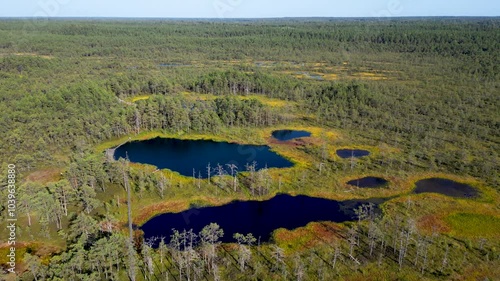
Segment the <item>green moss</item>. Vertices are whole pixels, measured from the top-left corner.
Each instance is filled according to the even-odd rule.
[[[445,220],[453,228],[452,233],[459,236],[480,237],[500,237],[500,219],[499,217],[481,214],[465,213],[457,213],[447,217]]]

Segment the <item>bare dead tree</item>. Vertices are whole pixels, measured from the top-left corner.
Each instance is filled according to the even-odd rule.
[[[278,246],[277,245],[273,245],[271,255],[274,261],[273,268],[276,271],[281,271],[281,273],[285,280],[286,280],[287,270],[286,265],[284,260],[285,258],[284,250]]]
[[[141,117],[139,112],[136,107],[134,113],[135,127],[136,135],[140,133],[141,123]]]
[[[167,181],[164,175],[160,171],[160,177],[158,181],[157,187],[161,198],[164,198],[164,194],[166,186],[166,183]]]
[[[334,270],[336,268],[336,264],[337,264],[339,258],[341,258],[342,253],[340,247],[337,243],[335,243],[334,248],[334,250],[332,262],[332,269]]]
[[[149,279],[148,277],[149,281],[154,273],[153,261],[152,254],[153,250],[152,247],[153,241],[151,240],[149,241],[143,241],[141,252],[141,254],[143,258],[143,262],[145,266],[145,269],[144,274],[149,274]]]
[[[238,168],[237,165],[233,164],[227,164],[225,165],[229,168],[231,175],[232,179],[233,179],[232,183],[234,192],[236,192],[237,184],[237,178],[236,176]]]
[[[210,161],[207,165],[206,169],[207,169],[208,182],[210,183],[210,179],[212,170],[211,171]]]
[[[441,272],[442,271],[445,269],[449,262],[448,258],[449,252],[449,245],[450,244],[446,243],[445,252],[443,256],[441,268]]]
[[[161,268],[160,269],[161,273],[163,272],[164,264],[164,259],[168,251],[167,246],[165,242],[165,240],[163,236],[162,238],[161,236],[160,241],[158,248],[159,255]],[[166,277],[168,278],[168,274]]]
[[[226,176],[226,171],[225,171],[223,166],[219,164],[217,164],[217,165],[214,169],[215,174],[218,178],[217,179],[216,184],[221,190],[225,190],[226,188],[226,182],[224,178],[225,174]]]
[[[123,176],[124,186],[127,192],[127,207],[128,225],[129,233],[128,246],[129,264],[128,273],[129,277],[132,281],[136,281],[136,269],[135,252],[133,244],[133,229],[132,222],[131,199],[131,189],[129,185],[128,172],[128,158],[122,162],[122,172]]]
[[[428,253],[430,245],[429,241],[425,240],[423,243],[422,248],[423,246],[423,260],[421,266],[421,274],[423,275],[426,270],[427,270],[428,262]]]
[[[300,257],[296,255],[295,260],[295,266],[294,273],[297,281],[302,281],[304,277],[305,273],[304,269],[304,265]]]
[[[358,244],[359,246],[358,239],[358,234],[357,227],[355,226],[351,227],[350,227],[347,234],[348,236],[347,240],[349,243],[349,256],[353,261],[359,265],[360,264],[358,260],[354,257],[354,249]]]
[[[252,196],[255,196],[255,178],[256,164],[257,166],[256,161],[253,161],[252,164],[248,164],[248,163],[245,165],[246,169],[246,171],[248,171],[250,175],[250,187],[252,191]]]
[[[322,170],[325,165],[326,164],[322,162],[318,164],[319,172],[320,176],[322,174]]]

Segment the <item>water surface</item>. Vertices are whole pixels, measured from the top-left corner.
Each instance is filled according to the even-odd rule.
[[[256,238],[260,238],[262,242],[269,241],[272,232],[279,228],[293,229],[304,226],[313,221],[325,221],[342,222],[356,220],[355,210],[360,206],[372,202],[375,206],[374,212],[379,212],[378,205],[388,199],[382,199],[338,201],[304,196],[279,195],[267,201],[235,201],[229,204],[217,207],[194,208],[180,213],[168,213],[157,216],[145,223],[141,228],[144,232],[146,239],[153,237],[164,237],[169,239],[173,228],[179,231],[193,229],[194,233],[199,233],[203,227],[211,223],[217,223],[224,231],[223,242],[233,242],[233,233],[240,233],[244,234],[252,233]]]
[[[357,158],[366,156],[370,155],[370,152],[365,150],[353,149],[341,149],[336,151],[337,155],[342,158],[350,158],[352,157]]]
[[[124,158],[128,157],[131,162],[154,165],[160,169],[168,169],[178,172],[182,175],[187,176],[193,176],[193,168],[195,177],[208,178],[207,166],[210,164],[211,175],[215,175],[217,172],[213,170],[219,164],[223,166],[225,172],[229,174],[230,170],[226,164],[233,164],[237,166],[239,171],[245,171],[245,165],[256,162],[256,170],[262,169],[266,167],[271,168],[284,168],[293,166],[293,164],[285,158],[274,152],[267,146],[245,145],[223,142],[217,142],[209,140],[183,140],[167,138],[156,138],[148,140],[129,142],[117,148],[114,155],[115,159]]]
[[[414,189],[414,193],[437,193],[445,195],[452,197],[461,198],[472,198],[480,196],[478,190],[466,184],[456,182],[448,179],[436,178],[430,178],[428,179],[421,180],[416,183],[416,188]]]
[[[311,136],[311,133],[306,131],[296,130],[276,130],[278,131],[273,131],[272,134],[273,138],[278,139],[276,140],[284,141],[291,140],[296,138],[307,137]]]
[[[348,182],[346,183],[360,188],[373,188],[382,187],[386,185],[387,185],[388,181],[382,178],[374,177],[364,177],[364,178],[352,180]]]

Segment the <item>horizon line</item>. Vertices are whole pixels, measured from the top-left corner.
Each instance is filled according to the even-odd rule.
[[[143,17],[135,16],[66,16],[41,16],[37,17],[33,16],[0,16],[0,19],[73,19],[162,19],[167,20],[171,19],[178,20],[198,20],[202,19],[207,20],[252,20],[275,19],[381,19],[391,19],[414,18],[500,18],[500,16],[474,15],[441,15],[437,16],[433,15],[425,16],[427,15],[417,15],[413,16],[312,16],[268,17],[157,17],[153,16],[149,17],[147,16]]]

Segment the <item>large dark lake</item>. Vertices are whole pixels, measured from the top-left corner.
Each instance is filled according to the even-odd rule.
[[[267,146],[245,145],[223,142],[218,142],[207,140],[183,140],[167,138],[156,138],[148,140],[129,142],[117,148],[114,155],[115,159],[124,158],[128,157],[131,162],[154,165],[160,169],[169,169],[177,172],[185,176],[193,176],[193,169],[196,177],[208,178],[207,167],[209,163],[212,169],[218,164],[222,164],[229,174],[229,170],[226,164],[234,164],[238,167],[238,171],[245,171],[245,164],[252,164],[255,160],[257,170],[267,167],[270,168],[284,168],[293,166],[292,162],[274,152]]]
[[[173,228],[180,231],[193,229],[194,233],[199,233],[205,226],[211,223],[217,223],[225,231],[221,242],[233,242],[233,233],[240,233],[244,234],[251,233],[263,242],[269,241],[272,232],[279,228],[294,229],[305,225],[310,222],[317,221],[326,221],[343,222],[357,219],[354,211],[361,205],[372,203],[376,206],[374,212],[379,212],[378,205],[388,199],[380,199],[339,201],[303,196],[279,195],[267,201],[235,201],[229,204],[217,207],[194,208],[180,213],[168,213],[157,216],[145,223],[141,228],[145,232],[144,239],[155,237],[164,237],[168,243]]]

